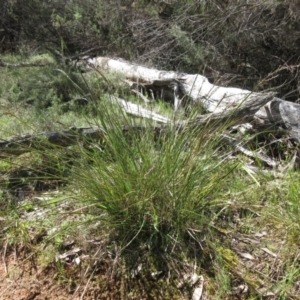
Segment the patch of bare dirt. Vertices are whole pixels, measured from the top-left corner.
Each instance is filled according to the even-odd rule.
[[[0,265],[0,300],[9,300],[13,299],[20,300],[38,300],[55,299],[59,300],[76,299],[67,293],[65,289],[54,281],[53,278],[55,274],[52,270],[43,269],[36,266],[31,262],[22,260],[18,260],[14,253],[6,257],[2,257],[2,261]]]
[[[113,261],[108,262],[100,261],[89,266],[80,267],[75,264],[64,265],[64,274],[54,266],[43,267],[36,264],[36,260],[27,254],[27,258],[18,258],[16,253],[11,253],[4,258],[2,255],[2,260],[0,266],[0,300],[49,300],[53,299],[58,300],[82,300],[109,299],[113,300],[124,299],[138,300],[143,299],[191,299],[185,296],[176,288],[174,289],[173,284],[169,285],[164,281],[155,280],[155,279],[150,280],[145,276],[139,274],[134,278],[131,276],[118,276],[115,279],[111,277],[111,265]]]

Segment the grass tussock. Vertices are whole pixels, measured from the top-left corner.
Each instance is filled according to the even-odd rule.
[[[99,147],[93,147],[82,154],[83,159],[75,173],[75,184],[83,194],[79,196],[85,198],[88,203],[92,203],[103,210],[103,220],[120,232],[123,246],[128,245],[135,240],[141,239],[150,241],[157,238],[168,248],[172,248],[174,244],[181,242],[190,230],[196,229],[200,231],[209,225],[217,211],[223,204],[224,196],[227,192],[225,188],[231,173],[237,167],[237,163],[230,163],[217,158],[215,147],[218,135],[217,130],[209,133],[210,137],[204,132],[198,129],[186,130],[166,129],[162,132],[155,131],[151,125],[141,129],[135,122],[127,118],[127,130],[125,135],[120,121],[126,118],[119,118],[117,112],[111,108],[101,120],[101,124],[106,130],[106,136],[105,143]]]

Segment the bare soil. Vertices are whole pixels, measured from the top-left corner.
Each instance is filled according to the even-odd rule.
[[[26,260],[18,260],[14,254],[10,254],[9,256],[3,257],[2,262],[0,265],[0,300],[9,300],[13,299],[20,300],[38,300],[55,299],[59,300],[72,299],[79,299],[80,297],[75,298],[71,295],[67,293],[66,289],[56,282],[53,279],[55,275],[54,271],[50,269],[45,269],[35,266],[30,262]]]
[[[37,261],[32,255],[27,253],[26,258],[22,258],[17,251],[11,251],[10,255],[2,256],[0,267],[0,300],[49,300],[53,299],[58,300],[82,300],[109,299],[113,300],[124,299],[131,299],[135,300],[144,299],[191,299],[187,295],[162,281],[150,281],[144,277],[139,277],[132,280],[125,277],[122,278],[118,277],[117,280],[111,279],[111,275],[112,268],[101,261],[95,268],[89,267],[80,268],[73,263],[69,265],[64,265],[64,274],[58,270],[56,265],[44,267],[37,265]],[[109,262],[113,265],[113,260]]]

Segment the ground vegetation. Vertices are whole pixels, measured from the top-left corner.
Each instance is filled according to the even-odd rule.
[[[276,163],[276,168],[264,165],[259,158],[250,158],[237,152],[233,145],[221,143],[228,126],[219,125],[183,130],[176,130],[175,118],[184,118],[192,123],[201,110],[198,106],[174,113],[171,105],[147,95],[148,103],[128,88],[122,75],[88,68],[82,64],[82,57],[104,56],[118,57],[149,66],[182,72],[204,74],[212,83],[258,91],[275,90],[281,98],[295,102],[299,97],[299,4],[297,0],[265,1],[93,1],[67,0],[63,1],[5,0],[0,3],[0,48],[1,53],[0,68],[0,139],[28,133],[55,132],[95,126],[103,128],[103,138],[99,141],[86,138],[68,147],[49,146],[46,141],[32,151],[13,156],[0,154],[0,299],[9,299],[206,299],[299,299],[300,268],[299,263],[299,169],[293,161],[299,148],[288,139],[279,139],[266,132],[255,137],[245,134],[241,137],[254,149],[265,149]],[[124,98],[173,120],[174,124],[169,126],[159,135],[155,130],[157,122],[128,116],[119,106],[111,101],[112,96]]]

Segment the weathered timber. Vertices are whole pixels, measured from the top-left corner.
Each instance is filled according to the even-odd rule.
[[[123,99],[112,96],[111,101],[116,103],[128,114],[138,117],[144,118],[151,119],[154,121],[161,123],[167,123],[171,122],[171,120],[156,113],[152,111],[146,109],[141,106]]]
[[[104,138],[105,131],[100,127],[76,128],[74,127],[67,130],[63,130],[59,132],[51,131],[35,134],[24,134],[17,136],[9,137],[5,139],[0,139],[0,157],[6,157],[9,155],[18,155],[35,150],[54,149],[60,147],[66,147],[77,144],[81,140],[87,141],[90,140],[100,140]]]
[[[11,68],[18,68],[35,67],[44,67],[49,65],[50,64],[34,63],[21,63],[17,64],[13,63],[9,63],[5,62],[0,59],[0,67]]]
[[[77,128],[73,127],[68,130],[56,131],[58,132],[52,131],[34,134],[23,134],[18,136],[14,136],[3,139],[0,139],[0,158],[5,158],[9,156],[17,156],[32,151],[43,151],[47,149],[57,149],[71,146],[79,144],[79,143],[88,145],[96,141],[105,141],[106,131],[101,127],[93,126],[95,127],[89,127]],[[140,125],[135,125],[131,126],[125,125],[122,128],[122,132],[126,135],[134,133],[144,132],[148,130],[148,126]],[[157,136],[162,133],[165,127],[157,125],[154,125],[150,127]],[[115,129],[106,129],[110,131]]]
[[[94,67],[106,70],[110,70],[121,74],[126,77],[126,79],[141,85],[151,86],[161,90],[161,95],[164,96],[165,91],[168,91],[167,96],[173,95],[189,97],[193,102],[201,103],[206,110],[211,113],[217,113],[222,112],[230,108],[238,107],[245,100],[261,94],[259,93],[253,93],[250,91],[236,88],[222,87],[217,86],[210,83],[207,78],[201,75],[197,74],[192,75],[173,71],[163,71],[132,64],[123,60],[113,59],[105,57],[96,57],[98,58],[88,59],[87,62]]]
[[[216,86],[210,83],[207,78],[199,74],[188,74],[172,71],[168,72],[137,65],[118,59],[113,59],[105,57],[99,57],[91,59],[87,59],[87,63],[95,68],[113,71],[121,74],[130,82],[134,84],[150,88],[154,92],[158,93],[160,98],[164,98],[168,101],[173,97],[175,110],[186,97],[192,102],[199,103],[208,113],[219,114],[235,108],[237,112],[243,103],[248,102],[256,107],[252,110],[249,105],[248,112],[245,106],[245,113],[243,119],[252,124],[258,131],[278,127],[279,130],[286,129],[289,136],[297,141],[300,141],[300,105],[295,103],[288,102],[271,95],[264,96],[264,93],[255,93],[250,91],[237,88]],[[270,96],[268,103],[258,100]],[[254,115],[250,112],[254,110],[258,111]],[[213,115],[208,117],[213,120]],[[257,104],[261,106],[257,110]],[[219,115],[215,118],[219,119]]]
[[[280,130],[287,131],[288,135],[298,142],[300,141],[300,104],[288,102],[275,97],[269,102],[260,109],[254,116],[253,124],[255,128],[259,130],[264,128],[267,129],[271,127],[271,126],[276,127]]]
[[[222,125],[226,124],[229,126],[237,125],[252,122],[254,117],[254,116],[261,107],[270,101],[274,98],[274,93],[268,93],[259,95],[255,98],[252,97],[249,101],[245,101],[241,103],[239,107],[229,108],[226,112],[212,113],[201,115],[198,116],[195,120],[182,122],[183,124],[196,125],[208,124],[209,123],[215,125]]]

